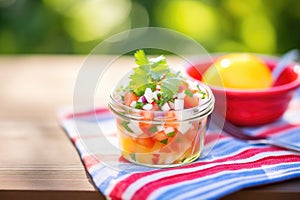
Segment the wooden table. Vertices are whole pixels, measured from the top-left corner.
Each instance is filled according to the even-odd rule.
[[[59,124],[56,117],[56,112],[59,107],[72,104],[73,89],[78,71],[86,56],[53,56],[33,55],[31,56],[0,56],[0,63],[0,184],[0,199],[104,199],[103,195],[95,188],[91,179],[85,170],[76,150]],[[291,199],[300,197],[300,180],[297,179],[271,185],[242,190],[226,197],[223,199]],[[124,58],[120,60],[122,67],[131,65],[132,59]],[[177,59],[172,59],[171,63],[177,63]],[[104,104],[100,96],[99,104]]]

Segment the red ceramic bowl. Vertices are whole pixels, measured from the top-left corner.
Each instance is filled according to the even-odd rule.
[[[234,124],[242,126],[253,126],[260,125],[272,122],[280,118],[286,110],[295,90],[300,86],[300,65],[293,63],[286,68],[272,88],[256,90],[232,89],[210,86],[212,91],[215,96],[215,110],[221,113],[226,113],[226,119]],[[185,68],[187,75],[191,78],[201,81],[201,75],[210,67],[214,60],[216,60],[218,56],[214,56],[212,60],[197,60],[191,65],[186,65]],[[261,56],[261,57],[267,66],[272,70],[278,61],[278,58]]]

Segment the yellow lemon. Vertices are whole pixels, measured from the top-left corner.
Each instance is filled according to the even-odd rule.
[[[270,69],[263,63],[261,59],[254,55],[246,53],[235,53],[233,54],[229,54],[219,58],[204,74],[203,77],[205,82],[212,85],[229,88],[246,89],[260,89],[267,88],[271,86],[273,81],[272,75]]]

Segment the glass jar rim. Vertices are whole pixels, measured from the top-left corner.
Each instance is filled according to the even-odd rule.
[[[159,122],[167,120],[171,120],[175,122],[181,121],[185,121],[190,120],[196,118],[208,116],[213,110],[215,101],[214,96],[210,88],[206,85],[202,83],[198,83],[204,88],[207,95],[207,99],[203,99],[203,103],[201,103],[197,106],[191,108],[180,110],[171,110],[175,115],[174,119],[170,118],[171,117],[166,117],[166,113],[171,111],[150,111],[138,109],[130,107],[115,99],[113,94],[115,90],[110,94],[109,103],[109,107],[112,112],[120,117],[125,118],[130,120],[147,121],[155,121]],[[142,115],[144,114],[153,116],[154,117],[148,120]]]

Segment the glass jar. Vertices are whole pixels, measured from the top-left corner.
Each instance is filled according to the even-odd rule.
[[[114,113],[116,120],[118,130],[119,146],[122,154],[124,158],[134,163],[152,167],[173,167],[189,163],[197,159],[200,155],[203,149],[207,124],[207,118],[213,110],[214,106],[214,97],[211,91],[206,85],[199,83],[201,90],[206,93],[206,98],[199,101],[199,105],[190,109],[163,111],[149,111],[132,108],[123,104],[121,98],[120,92],[116,88],[110,96],[109,105],[110,110]]]

